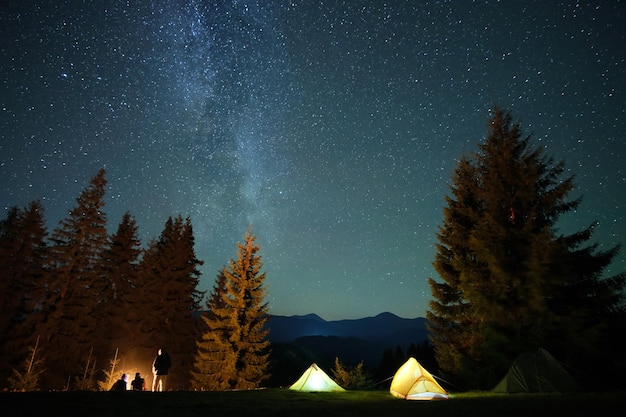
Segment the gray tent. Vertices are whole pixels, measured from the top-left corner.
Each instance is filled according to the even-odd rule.
[[[577,384],[571,376],[549,352],[542,348],[537,349],[520,355],[513,363],[505,376],[495,387],[492,391],[504,393],[553,392],[575,392],[580,390]]]

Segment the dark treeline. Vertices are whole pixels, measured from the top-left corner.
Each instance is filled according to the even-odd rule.
[[[36,200],[24,208],[12,207],[0,225],[0,290],[2,298],[0,321],[0,388],[15,390],[107,390],[124,372],[131,377],[138,371],[143,375],[150,390],[152,379],[152,362],[159,348],[166,348],[172,358],[173,366],[167,380],[167,390],[218,390],[255,388],[264,381],[271,383],[270,350],[266,325],[268,311],[259,248],[250,229],[244,237],[244,242],[237,245],[237,255],[217,273],[215,283],[208,297],[197,289],[200,276],[198,268],[203,263],[195,256],[193,227],[189,218],[169,216],[159,237],[150,241],[142,248],[135,219],[126,211],[114,233],[108,234],[104,201],[106,180],[103,168],[96,174],[76,200],[76,205],[49,236],[45,223],[43,206]],[[272,367],[279,374],[283,371]]]
[[[375,373],[377,379],[387,390],[391,384],[391,378],[396,372],[409,358],[413,357],[426,369],[435,375],[439,375],[439,367],[435,357],[433,346],[426,340],[418,344],[414,343],[410,344],[405,352],[401,346],[385,349],[382,355],[380,363]]]
[[[15,372],[29,371],[38,377],[36,386],[41,389],[105,389],[122,372],[141,372],[151,382],[151,364],[159,347],[166,347],[175,362],[167,385],[173,389],[187,388],[196,350],[196,342],[201,336],[200,320],[192,314],[201,310],[202,292],[197,290],[200,274],[197,267],[202,264],[194,254],[194,236],[190,219],[180,216],[168,218],[159,237],[151,241],[142,249],[135,219],[126,212],[113,235],[108,235],[106,214],[103,209],[106,180],[104,170],[99,170],[77,199],[76,205],[49,236],[44,219],[43,207],[38,200],[23,208],[12,207],[0,225],[0,292],[2,299],[0,317],[0,387],[7,387],[16,377]]]

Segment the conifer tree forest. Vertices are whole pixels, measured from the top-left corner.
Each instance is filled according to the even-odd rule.
[[[432,297],[426,316],[431,340],[441,372],[464,389],[491,389],[505,373],[515,358],[524,351],[540,347],[546,349],[567,367],[574,376],[595,383],[601,378],[608,387],[615,376],[622,375],[626,364],[623,349],[617,342],[626,322],[624,299],[625,273],[605,277],[605,271],[618,252],[619,246],[601,251],[597,243],[592,243],[593,224],[571,234],[560,234],[557,222],[562,215],[575,212],[582,199],[568,199],[575,183],[572,176],[563,177],[565,165],[546,155],[543,148],[532,146],[530,136],[523,136],[521,125],[513,122],[511,114],[496,108],[489,121],[487,139],[478,146],[478,151],[460,158],[453,173],[449,196],[445,198],[444,219],[437,235],[436,255],[433,264],[441,280],[429,279]]]
[[[196,258],[191,220],[180,215],[168,218],[160,235],[141,248],[136,221],[130,213],[125,213],[115,232],[109,235],[104,205],[106,180],[103,168],[95,175],[77,199],[75,206],[48,238],[41,202],[35,201],[25,208],[12,207],[0,224],[0,309],[0,387],[12,389],[90,390],[107,389],[124,372],[131,375],[139,371],[151,382],[151,364],[159,348],[165,347],[172,357],[174,370],[168,378],[169,389],[189,389],[196,353],[196,345],[204,328],[198,316],[204,295],[198,288],[201,261]],[[251,289],[253,294],[263,296],[257,289]]]

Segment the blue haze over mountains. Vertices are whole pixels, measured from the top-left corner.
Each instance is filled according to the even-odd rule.
[[[426,319],[422,318],[409,319],[399,317],[391,313],[385,312],[372,317],[358,319],[327,321],[314,314],[290,316],[271,315],[266,326],[269,330],[269,339],[273,345],[280,344],[290,344],[313,352],[332,361],[336,356],[342,363],[353,365],[363,362],[366,368],[373,368],[377,367],[385,350],[400,347],[405,353],[411,344],[417,345],[427,340]]]

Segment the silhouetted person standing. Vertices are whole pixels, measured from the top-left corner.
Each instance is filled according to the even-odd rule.
[[[131,387],[133,391],[145,391],[146,388],[145,379],[141,377],[140,373],[138,372],[137,372],[133,381],[131,381]]]
[[[159,349],[156,357],[153,362],[153,370],[154,376],[153,380],[152,391],[165,391],[166,387],[166,381],[169,369],[171,366],[171,359],[169,355],[164,348]]]

